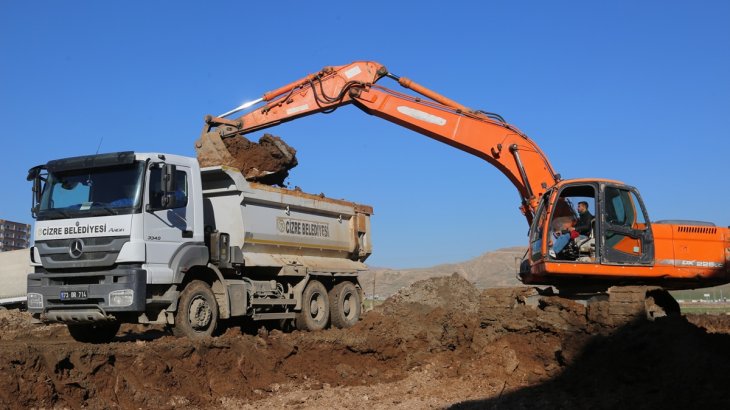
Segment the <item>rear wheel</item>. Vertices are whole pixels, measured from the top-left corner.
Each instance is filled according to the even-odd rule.
[[[360,317],[362,308],[360,294],[355,285],[351,282],[347,281],[343,281],[335,286],[329,293],[329,298],[331,318],[332,325],[338,328],[345,328],[350,327],[357,323]]]
[[[173,333],[177,336],[187,337],[191,339],[202,339],[212,336],[218,324],[218,308],[214,293],[208,284],[199,280],[194,280],[185,287],[180,297],[177,311],[175,315],[175,323],[173,329]]]
[[[313,331],[324,329],[328,324],[330,317],[330,309],[327,291],[322,283],[312,279],[307,285],[302,295],[302,308],[300,312],[297,312],[295,320],[297,329]]]
[[[122,322],[116,321],[111,321],[109,322],[102,322],[79,324],[68,324],[67,327],[73,339],[80,342],[87,343],[106,343],[112,341],[120,328]]]

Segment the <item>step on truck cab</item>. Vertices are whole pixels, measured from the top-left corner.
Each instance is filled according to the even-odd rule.
[[[66,322],[72,336],[79,341],[102,342],[113,338],[122,323],[163,324],[171,326],[175,334],[196,338],[211,336],[222,318],[249,317],[254,320],[293,320],[298,329],[317,330],[328,326],[347,327],[358,321],[362,307],[362,292],[357,273],[367,269],[364,262],[371,253],[370,223],[371,207],[247,181],[237,169],[225,167],[200,168],[195,158],[155,153],[120,152],[54,160],[31,169],[27,178],[33,182],[33,214],[36,219],[34,247],[30,250],[33,272],[28,275],[28,308],[37,322]]]

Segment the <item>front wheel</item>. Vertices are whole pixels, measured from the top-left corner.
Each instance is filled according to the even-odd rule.
[[[217,302],[210,286],[205,282],[198,280],[194,280],[187,285],[181,294],[175,318],[175,323],[173,329],[173,334],[177,336],[193,339],[202,339],[212,336],[218,324],[218,309]]]
[[[330,316],[330,310],[327,290],[321,282],[312,279],[306,286],[302,295],[302,310],[296,314],[295,320],[297,329],[313,331],[324,329],[328,324]]]
[[[111,341],[115,337],[121,326],[121,322],[117,321],[112,321],[108,322],[100,322],[80,324],[68,324],[67,326],[68,330],[74,340],[85,343],[106,343]]]
[[[331,289],[328,296],[330,304],[331,320],[332,325],[338,328],[345,328],[350,327],[357,323],[361,314],[362,304],[359,291],[353,283],[348,281],[345,281],[338,284]]]

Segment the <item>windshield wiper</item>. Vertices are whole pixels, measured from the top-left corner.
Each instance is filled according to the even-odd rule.
[[[115,209],[110,207],[105,204],[99,203],[94,203],[92,206],[92,210],[98,209],[102,209],[106,211],[110,215],[118,215],[118,213]]]
[[[53,218],[57,218],[59,215],[65,218],[69,218],[71,216],[67,212],[57,208],[52,208],[48,209],[42,210],[41,211],[44,215],[48,217],[49,216]],[[47,215],[50,213],[52,215]],[[55,215],[52,214],[57,214]]]

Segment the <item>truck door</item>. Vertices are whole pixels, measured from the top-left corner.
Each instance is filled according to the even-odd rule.
[[[644,207],[636,190],[628,187],[605,185],[602,194],[601,237],[602,245],[601,260],[602,264],[641,265],[652,265],[654,258],[654,243],[650,223]]]
[[[193,202],[188,197],[191,178],[191,171],[188,167],[177,166],[175,173],[175,201],[173,209],[162,209],[163,188],[161,183],[162,171],[160,164],[151,164],[147,172],[146,207],[144,214],[144,238],[146,245],[146,254],[149,283],[170,283],[173,273],[170,264],[174,255],[185,242],[191,242],[194,224],[192,208]]]

